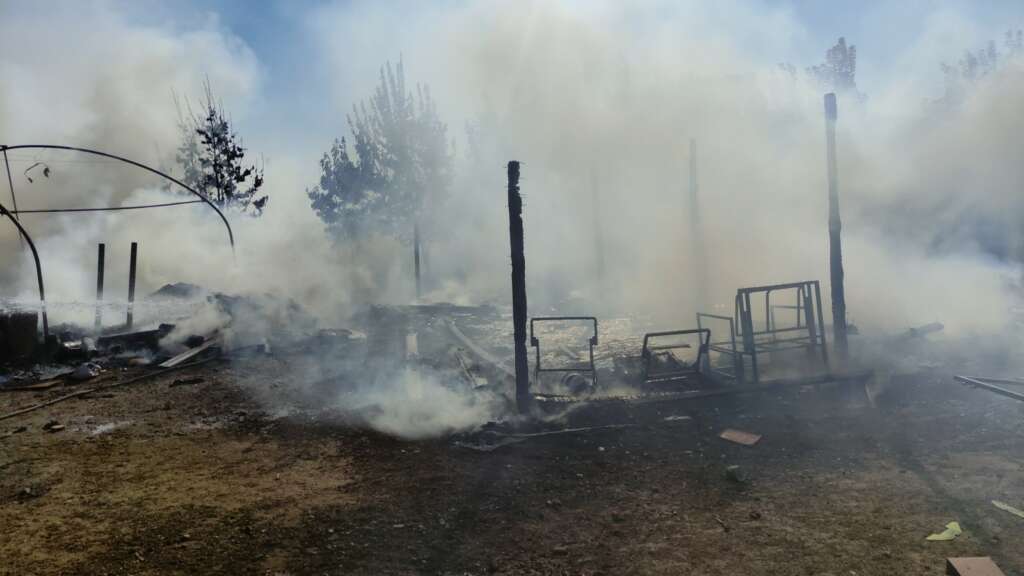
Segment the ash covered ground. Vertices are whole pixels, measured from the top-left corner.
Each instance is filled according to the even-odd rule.
[[[501,368],[479,360],[451,330],[451,325],[502,364],[510,353],[510,319],[498,309],[436,306],[374,309],[352,330],[319,331],[300,343],[228,350],[204,363],[116,387],[154,368],[110,362],[101,376],[110,387],[0,422],[0,507],[2,574],[679,574],[939,574],[948,556],[992,556],[1009,575],[1024,570],[1024,520],[993,506],[992,501],[1024,503],[1024,404],[952,382],[952,372],[983,368],[966,350],[917,337],[907,348],[912,365],[868,381],[789,386],[756,394],[643,402],[592,396],[519,420],[506,397],[510,381]],[[385,353],[402,359],[378,374],[413,372],[444,382],[439,389],[419,383],[411,406],[375,402],[366,384],[350,380]],[[642,320],[612,321],[595,357],[606,380],[614,377],[615,360],[638,354]],[[92,384],[68,382],[50,389],[0,393],[0,413],[52,399]],[[478,414],[458,426],[430,421],[439,401]],[[570,356],[580,331],[552,332],[556,354]],[[760,441],[749,447],[718,437],[727,428],[759,434]],[[954,520],[964,532],[949,543],[924,540]],[[408,332],[419,334],[411,351]]]

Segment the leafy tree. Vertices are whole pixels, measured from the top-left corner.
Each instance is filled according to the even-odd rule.
[[[269,196],[257,194],[264,183],[263,170],[252,165],[245,166],[245,149],[222,108],[216,103],[211,90],[207,84],[203,115],[200,119],[189,111],[187,120],[183,118],[178,121],[182,131],[182,140],[177,150],[176,159],[183,172],[182,181],[205,195],[220,208],[230,208],[258,216],[263,212]]]
[[[178,116],[178,127],[181,139],[175,155],[175,160],[182,170],[181,181],[193,188],[198,188],[201,177],[200,151],[195,119],[190,104],[186,98],[185,104],[187,112],[183,112],[180,103],[175,93],[174,101]]]
[[[962,58],[954,65],[943,62],[940,66],[944,76],[945,84],[945,94],[943,99],[946,103],[957,102],[965,94],[967,90],[979,81],[996,71],[1007,61],[1018,57],[1024,53],[1024,33],[1020,30],[1008,30],[1005,34],[1004,39],[1005,55],[999,53],[995,41],[989,41],[985,47],[975,51],[967,50]]]
[[[795,80],[797,77],[797,70],[795,66],[791,63],[787,62],[781,62],[777,64],[777,69],[781,72],[787,75],[790,79]]]
[[[861,100],[864,96],[857,89],[855,77],[856,72],[857,56],[856,46],[847,44],[844,37],[840,37],[836,45],[826,51],[825,61],[821,64],[807,68],[808,74],[828,90],[838,93],[852,94]]]
[[[440,119],[428,87],[417,85],[415,93],[406,89],[403,64],[401,60],[393,68],[389,61],[380,71],[379,83],[370,99],[355,105],[347,120],[352,137],[352,146],[343,138],[336,141],[320,161],[322,172],[319,184],[307,190],[313,209],[337,237],[358,237],[372,230],[408,238],[415,222],[443,199],[449,188],[453,177],[453,158],[447,143],[447,127]]]
[[[313,209],[325,222],[334,237],[361,237],[370,229],[376,228],[379,224],[371,221],[383,211],[382,206],[384,198],[379,191],[385,188],[386,183],[381,170],[379,159],[374,157],[378,150],[365,148],[370,144],[357,138],[355,155],[351,154],[345,137],[333,142],[331,149],[319,160],[322,172],[318,186],[307,191]]]
[[[1024,50],[1024,31],[1019,29],[1017,30],[1007,30],[1004,37],[1004,44],[1008,52],[1011,57],[1018,57]]]

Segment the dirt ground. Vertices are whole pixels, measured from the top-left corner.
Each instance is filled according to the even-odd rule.
[[[1024,509],[1024,404],[958,386],[945,375],[905,379],[875,408],[858,391],[832,386],[720,399],[643,405],[610,404],[594,412],[580,411],[566,424],[582,421],[633,424],[629,427],[531,439],[484,453],[456,446],[451,439],[408,442],[349,426],[318,412],[275,413],[266,402],[280,387],[288,366],[273,358],[254,358],[194,368],[54,406],[0,422],[0,574],[491,574],[888,575],[943,574],[945,557],[991,555],[1008,575],[1024,573],[1024,521],[991,505],[997,499]],[[0,413],[66,393],[58,390],[0,393]],[[764,435],[752,448],[730,443],[716,435],[727,426]],[[924,538],[956,519],[965,532],[952,542],[928,542]],[[53,419],[66,427],[57,433],[42,430]],[[174,381],[196,376],[203,382],[171,386]]]

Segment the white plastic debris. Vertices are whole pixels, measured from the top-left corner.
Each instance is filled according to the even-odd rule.
[[[99,375],[102,369],[98,364],[90,362],[86,362],[77,367],[70,376],[71,379],[78,380],[85,380],[93,378]]]

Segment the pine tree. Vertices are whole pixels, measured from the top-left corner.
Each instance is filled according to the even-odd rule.
[[[174,95],[174,101],[178,116],[178,127],[181,139],[176,151],[175,160],[182,170],[181,181],[193,188],[197,188],[200,184],[201,171],[200,158],[200,152],[195,118],[187,98],[185,103],[186,109],[184,113],[176,95]]]
[[[999,53],[995,41],[989,41],[986,47],[974,51],[966,50],[963,57],[954,65],[943,62],[939,65],[944,75],[945,87],[945,95],[938,101],[948,104],[955,104],[961,101],[971,88],[981,80],[1000,69],[1004,65],[1024,53],[1024,33],[1020,30],[1008,30],[1005,34],[1004,39],[1005,55]]]
[[[180,122],[183,134],[176,158],[184,173],[182,181],[205,195],[220,208],[228,208],[258,216],[262,214],[269,196],[257,196],[264,183],[264,171],[252,165],[245,166],[245,149],[222,108],[216,102],[207,83],[203,118],[197,118],[189,112],[189,120]]]
[[[403,63],[401,59],[395,67],[388,63],[381,68],[379,82],[370,100],[356,104],[347,119],[352,138],[351,150],[345,138],[336,141],[320,161],[322,172],[319,185],[307,190],[313,209],[337,237],[357,237],[372,231],[393,234],[405,239],[410,237],[416,221],[443,200],[453,178],[453,159],[447,142],[447,128],[439,117],[428,87],[418,85],[415,94],[406,88]]]
[[[815,79],[827,90],[838,93],[852,94],[860,100],[864,97],[857,89],[855,76],[856,74],[857,54],[856,46],[852,45],[848,46],[844,37],[840,37],[836,45],[826,51],[824,63],[807,69],[808,74]]]

